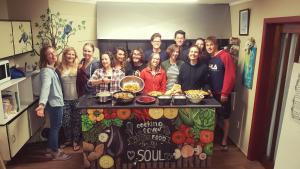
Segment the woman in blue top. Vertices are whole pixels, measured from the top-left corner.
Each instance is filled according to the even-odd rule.
[[[40,117],[44,117],[44,112],[49,113],[50,125],[50,130],[48,140],[48,144],[47,155],[53,158],[53,160],[67,160],[71,158],[71,156],[66,154],[61,150],[58,147],[59,130],[60,130],[62,124],[63,110],[64,103],[62,91],[61,86],[58,75],[55,71],[55,67],[57,63],[57,59],[56,52],[54,48],[50,46],[46,46],[41,49],[40,54],[40,66],[41,70],[40,73],[41,89],[39,103],[38,107],[36,109],[37,115]]]

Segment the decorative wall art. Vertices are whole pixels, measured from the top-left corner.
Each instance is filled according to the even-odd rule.
[[[244,36],[248,35],[249,33],[250,13],[250,9],[243,9],[245,10],[240,10],[239,15],[239,35]]]
[[[256,47],[255,40],[254,38],[251,38],[246,42],[245,47],[245,55],[244,64],[243,73],[243,77],[242,81],[246,88],[247,87],[248,89],[252,89],[253,81],[253,77],[255,65],[255,61],[257,49]]]
[[[14,41],[14,45],[15,55],[24,53],[29,52],[30,52],[33,50],[32,41],[32,37],[31,22],[29,21],[12,21],[13,37]]]

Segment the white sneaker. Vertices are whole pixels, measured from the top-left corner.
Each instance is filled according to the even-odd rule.
[[[53,152],[51,153],[53,157],[52,161],[53,160],[63,161],[71,159],[72,156],[68,154],[66,154],[60,149],[59,148],[57,152]]]

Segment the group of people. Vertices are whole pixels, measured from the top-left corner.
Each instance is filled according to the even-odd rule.
[[[41,70],[40,75],[42,84],[40,96],[39,105],[36,109],[38,116],[44,116],[45,111],[49,112],[50,122],[50,129],[47,152],[49,156],[56,160],[66,160],[72,157],[66,154],[59,148],[58,135],[60,128],[63,127],[66,139],[66,141],[63,146],[73,145],[75,151],[80,149],[80,112],[76,110],[75,106],[79,97],[85,94],[91,94],[103,91],[115,92],[120,90],[119,82],[125,76],[132,75],[137,76],[143,79],[145,84],[143,92],[148,93],[154,91],[159,91],[163,93],[172,88],[174,84],[180,84],[183,91],[190,90],[204,89],[209,91],[222,104],[222,108],[217,110],[218,115],[223,118],[223,129],[224,133],[221,145],[224,149],[227,149],[227,139],[229,127],[230,107],[230,94],[234,86],[235,76],[235,66],[232,58],[230,54],[223,50],[218,49],[217,39],[212,36],[205,39],[201,38],[197,39],[191,47],[187,48],[184,47],[185,37],[185,32],[181,30],[177,30],[174,36],[175,44],[170,45],[165,51],[161,49],[161,36],[158,32],[151,36],[152,49],[144,51],[139,48],[132,49],[128,57],[127,49],[120,47],[116,48],[113,53],[109,51],[101,52],[100,61],[94,59],[93,55],[95,48],[93,44],[87,42],[83,47],[83,58],[80,62],[74,48],[66,48],[63,53],[61,61],[59,64],[54,48],[50,46],[46,46],[41,49],[41,55],[40,64]]]

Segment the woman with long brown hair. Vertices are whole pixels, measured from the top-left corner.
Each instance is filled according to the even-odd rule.
[[[64,103],[62,91],[58,76],[56,72],[55,73],[55,68],[57,64],[57,57],[56,52],[54,48],[50,46],[44,46],[40,52],[40,66],[41,70],[40,71],[41,89],[38,107],[35,110],[38,116],[44,117],[45,110],[49,114],[50,124],[50,130],[48,139],[48,143],[47,154],[55,160],[67,160],[71,158],[71,156],[66,154],[58,148],[59,131],[62,125],[63,109]]]

